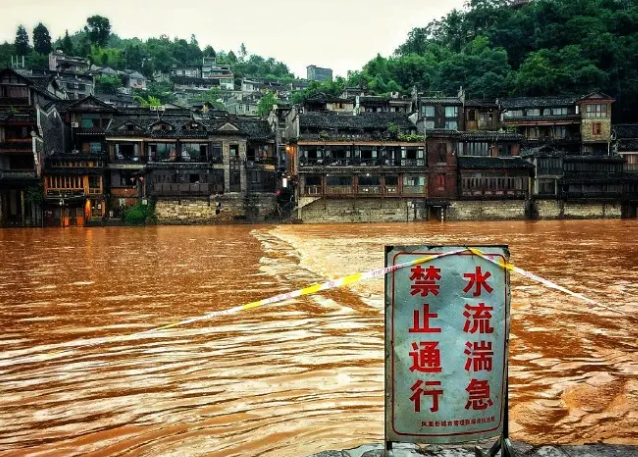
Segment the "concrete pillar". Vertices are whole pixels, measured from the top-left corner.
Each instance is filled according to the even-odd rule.
[[[22,226],[25,226],[26,222],[25,202],[25,198],[24,191],[20,191],[20,196],[21,212]]]
[[[247,193],[248,189],[246,164],[246,141],[239,143],[239,155],[243,164],[240,168],[240,189],[243,194]]]
[[[224,191],[229,193],[230,189],[230,162],[229,143],[226,141],[222,141],[222,158],[224,174]]]

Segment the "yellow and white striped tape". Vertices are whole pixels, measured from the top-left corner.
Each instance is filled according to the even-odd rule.
[[[128,339],[146,336],[169,329],[240,312],[251,309],[299,297],[356,283],[370,279],[384,276],[395,271],[429,262],[435,259],[469,252],[492,263],[549,287],[589,303],[597,305],[616,313],[624,314],[610,308],[583,295],[565,288],[553,282],[526,271],[502,260],[498,261],[491,258],[478,249],[468,247],[445,253],[421,257],[412,261],[392,266],[355,274],[317,284],[301,289],[219,311],[214,311],[201,315],[128,335],[124,337],[115,337]],[[80,349],[104,344],[109,341],[102,341],[86,344],[81,344],[70,348],[48,353],[49,357]],[[41,359],[36,357],[37,361]]]

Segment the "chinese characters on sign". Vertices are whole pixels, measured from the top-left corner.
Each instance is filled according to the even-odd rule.
[[[427,443],[452,443],[476,440],[499,435],[503,425],[503,408],[506,391],[507,359],[507,343],[509,328],[509,284],[506,270],[465,250],[457,254],[440,257],[425,263],[397,270],[386,276],[386,441],[403,441]],[[428,256],[457,251],[462,247],[395,247],[386,249],[386,266],[392,266],[409,262]],[[487,257],[507,261],[509,257],[507,247],[479,247]]]

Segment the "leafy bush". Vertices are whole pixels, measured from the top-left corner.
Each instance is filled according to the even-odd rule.
[[[146,217],[144,213],[138,209],[134,208],[125,212],[125,220],[126,224],[131,225],[141,225],[145,223]]]
[[[143,205],[140,203],[128,209],[124,213],[124,220],[127,225],[140,225],[155,222],[154,205],[149,201],[147,205]]]

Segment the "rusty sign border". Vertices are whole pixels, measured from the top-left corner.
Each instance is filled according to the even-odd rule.
[[[393,423],[392,378],[394,365],[393,348],[394,272],[385,277],[384,310],[385,321],[384,326],[385,347],[384,374],[384,428],[385,450],[392,450],[392,442],[411,442],[415,443],[426,441],[428,437],[444,438],[467,434],[495,432],[494,436],[500,435],[498,440],[490,451],[490,455],[502,447],[505,455],[509,454],[510,447],[509,438],[508,409],[509,335],[511,327],[511,317],[510,313],[511,297],[509,270],[503,266],[505,285],[505,313],[504,353],[501,396],[501,406],[498,425],[494,428],[480,431],[448,434],[404,434],[394,430]],[[510,255],[508,245],[414,245],[412,246],[385,246],[384,258],[385,268],[390,267],[397,255],[436,255],[446,251],[465,248],[468,252],[461,252],[457,255],[472,255],[482,258],[468,249],[473,247],[484,255],[495,255],[502,258],[505,266],[509,261]],[[393,437],[402,436],[406,438],[399,441],[393,441],[389,439],[391,430]],[[484,250],[498,249],[499,252],[484,252]],[[394,256],[391,262],[389,254],[394,251]],[[460,442],[456,440],[454,444]]]

